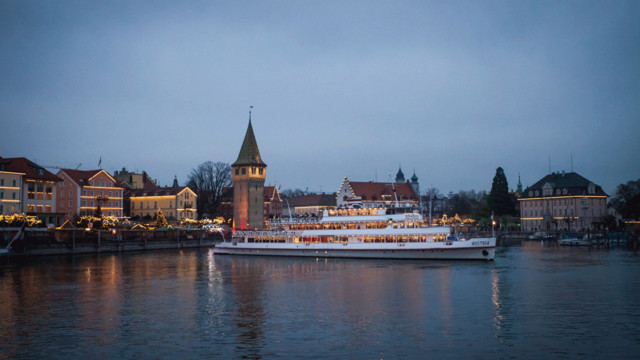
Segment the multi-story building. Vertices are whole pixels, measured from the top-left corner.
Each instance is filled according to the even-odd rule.
[[[574,172],[549,174],[534,184],[525,189],[518,200],[520,205],[521,227],[523,231],[569,231],[582,232],[591,229],[597,229],[600,223],[607,214],[606,204],[607,196],[601,187]]]
[[[0,214],[7,214],[22,213],[23,211],[21,201],[23,177],[27,174],[14,171],[9,171],[6,160],[0,157]]]
[[[117,184],[116,180],[104,170],[83,170],[61,169],[57,174],[63,181],[60,187],[58,198],[58,205],[59,211],[64,213],[66,218],[72,218],[75,216],[94,215],[98,213],[98,208],[101,215],[119,217],[123,216],[123,188]]]
[[[63,215],[56,211],[56,189],[61,179],[41,166],[25,158],[0,158],[0,195],[2,208],[1,213],[24,213],[28,215],[35,216],[46,224],[60,225]]]
[[[188,187],[158,187],[151,189],[136,189],[128,190],[127,193],[130,203],[130,207],[129,212],[132,219],[137,220],[151,220],[160,209],[170,223],[171,222],[187,219],[197,219],[197,195]]]
[[[352,207],[373,208],[387,208],[399,206],[404,207],[418,207],[419,203],[419,199],[410,182],[391,183],[375,182],[353,182],[345,178],[342,183],[338,192],[336,204],[338,208]]]

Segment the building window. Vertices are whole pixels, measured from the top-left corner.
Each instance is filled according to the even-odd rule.
[[[0,179],[0,186],[4,186],[4,179]]]
[[[83,196],[86,196],[87,195],[87,191],[85,190],[83,190],[82,193]]]
[[[246,173],[246,168],[243,167],[241,171],[242,175],[245,175]]]
[[[239,168],[236,168],[235,171],[235,175],[239,175]]]
[[[154,209],[157,209],[157,201],[154,201]]]
[[[251,170],[252,175],[255,175],[256,173],[256,168],[254,167],[252,167]]]
[[[16,199],[16,193],[14,193],[16,192],[12,193],[12,199]]]
[[[16,180],[14,180],[16,179],[12,180],[12,184],[14,184],[11,186],[15,187],[16,185]]]
[[[263,175],[264,169],[262,168],[259,169],[259,174],[262,175]]]

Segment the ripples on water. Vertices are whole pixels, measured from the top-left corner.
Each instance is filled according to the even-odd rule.
[[[211,250],[2,260],[0,268],[0,358],[276,358],[352,358],[375,359],[412,358],[636,358],[640,353],[640,313],[637,303],[640,293],[638,253],[624,249],[561,248],[530,241],[520,246],[498,248],[495,262],[442,262],[213,256]]]

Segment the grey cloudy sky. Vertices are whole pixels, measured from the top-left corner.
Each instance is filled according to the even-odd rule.
[[[401,166],[407,178],[415,171],[423,188],[434,186],[442,192],[465,190],[489,190],[497,167],[503,166],[511,189],[516,187],[519,173],[526,188],[551,171],[571,170],[571,153],[574,170],[603,187],[611,196],[617,185],[640,177],[640,2],[634,1],[51,1],[0,0],[0,157],[27,157],[43,165],[96,169],[101,156],[104,170],[145,170],[162,185],[170,185],[175,174],[183,185],[190,170],[205,161],[235,162],[247,126],[249,105],[254,105],[252,122],[263,159],[268,165],[266,183],[315,191],[336,192],[344,176],[354,181],[385,180]]]

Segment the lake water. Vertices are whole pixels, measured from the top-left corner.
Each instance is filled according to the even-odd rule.
[[[290,359],[394,359],[399,358],[468,359],[636,359],[640,357],[640,256],[637,251],[620,248],[559,248],[555,243],[525,242],[520,245],[498,248],[495,262],[365,260],[215,256],[210,249],[25,259],[0,259],[0,358],[99,359],[141,358]]]

